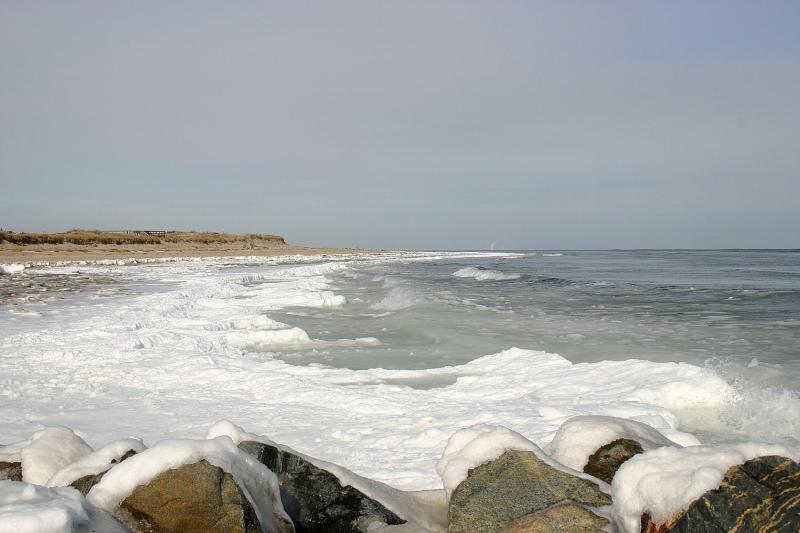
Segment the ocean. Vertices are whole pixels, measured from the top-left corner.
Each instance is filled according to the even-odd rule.
[[[210,425],[223,418],[308,454],[407,490],[442,486],[434,466],[452,432],[476,423],[504,424],[545,448],[562,422],[575,415],[594,414],[629,418],[648,423],[681,444],[762,441],[800,447],[800,250],[622,250],[614,251],[401,252],[345,256],[210,259],[35,267],[0,277],[0,418],[5,442],[21,439],[44,426],[61,425],[73,428],[95,446],[131,435],[151,441],[172,436],[203,436]]]

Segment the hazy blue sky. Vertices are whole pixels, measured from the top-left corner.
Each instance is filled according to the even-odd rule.
[[[800,247],[800,1],[775,1],[487,2],[397,1],[331,2],[81,2],[0,0],[0,226],[21,231],[62,230],[71,227],[181,229],[276,232],[296,243],[400,248],[485,248],[494,240],[500,248],[710,247]]]

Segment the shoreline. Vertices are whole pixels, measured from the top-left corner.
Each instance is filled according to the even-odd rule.
[[[20,264],[42,266],[49,264],[65,262],[134,260],[141,259],[168,259],[218,257],[272,257],[296,255],[336,255],[378,253],[385,251],[356,248],[310,247],[287,244],[257,245],[241,242],[234,243],[180,243],[109,245],[102,244],[80,245],[69,244],[47,245],[20,245],[0,244],[0,264]]]

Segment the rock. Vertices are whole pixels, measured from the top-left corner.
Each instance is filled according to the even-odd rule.
[[[800,531],[800,464],[784,457],[768,456],[750,460],[741,465],[730,468],[718,488],[707,492],[666,524],[654,524],[647,514],[643,515],[641,531],[651,533],[725,532],[729,531],[752,532],[779,532]]]
[[[277,475],[280,483],[280,495],[285,510],[293,521],[297,532],[332,533],[354,533],[365,532],[370,525],[374,523],[392,525],[406,522],[380,503],[351,486],[343,486],[336,476],[295,454],[264,443],[252,441],[244,441],[239,444],[239,448],[257,459]]]
[[[206,461],[201,461],[161,473],[147,484],[139,486],[119,505],[123,511],[120,517],[132,530],[141,533],[178,533],[193,532],[216,533],[261,533],[261,528],[253,508],[231,475]],[[276,531],[292,532],[291,523]]]
[[[601,447],[593,454],[588,458],[588,462],[583,469],[584,472],[604,481],[610,484],[615,474],[621,465],[635,455],[643,453],[643,448],[641,444],[635,440],[624,438],[620,438]]]
[[[0,461],[0,480],[22,481],[22,467],[21,462],[4,462]]]
[[[603,526],[609,522],[605,519],[596,515],[582,506],[570,503],[553,506],[544,511],[532,515],[528,515],[508,523],[504,529],[509,533],[548,533],[552,532],[591,533],[602,531]]]
[[[93,486],[97,484],[103,477],[108,470],[108,467],[107,469],[96,474],[83,476],[70,483],[71,486],[77,489],[85,496],[86,496]],[[129,450],[118,460],[112,460],[109,468],[121,462],[137,453],[135,450]]]
[[[533,531],[539,532],[560,531],[582,532],[599,531],[608,521],[582,506],[603,506],[611,504],[611,498],[592,481],[575,476],[551,466],[531,451],[508,450],[498,458],[470,470],[468,476],[456,487],[451,496],[448,512],[449,520],[449,533],[489,533],[511,531],[519,533]]]

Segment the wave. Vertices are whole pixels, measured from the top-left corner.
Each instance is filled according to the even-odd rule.
[[[515,280],[520,278],[522,274],[514,273],[505,273],[495,270],[487,269],[480,267],[467,267],[456,271],[451,275],[462,278],[472,278],[481,281],[492,281]]]

